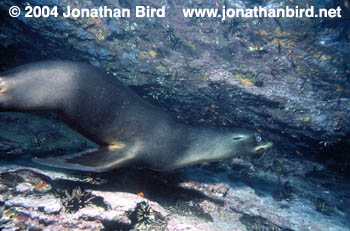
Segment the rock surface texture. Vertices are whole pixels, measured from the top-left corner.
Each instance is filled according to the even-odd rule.
[[[237,159],[232,165],[219,168],[211,165],[200,168],[188,168],[161,174],[151,171],[128,169],[102,175],[79,175],[70,173],[56,172],[14,165],[0,168],[1,189],[0,194],[1,210],[0,226],[3,230],[122,230],[207,231],[225,231],[240,230],[244,231],[261,230],[305,230],[322,231],[326,230],[339,231],[350,230],[348,217],[350,200],[348,196],[350,188],[343,178],[329,175],[317,163],[296,161],[292,162],[284,161],[284,173],[277,173],[273,170],[264,172],[249,167],[249,163]],[[32,190],[17,192],[18,185],[31,185]],[[50,185],[50,190],[43,192],[35,189]]]

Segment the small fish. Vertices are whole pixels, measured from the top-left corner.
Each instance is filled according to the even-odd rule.
[[[344,6],[347,8],[349,8],[349,0],[345,0],[344,2]]]
[[[219,7],[220,6],[219,2],[216,1],[215,5],[216,3],[216,7]]]

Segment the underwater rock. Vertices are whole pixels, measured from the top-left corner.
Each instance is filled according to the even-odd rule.
[[[84,176],[74,175],[68,172],[57,174],[41,169],[23,167],[14,165],[10,168],[0,168],[0,178],[5,187],[0,193],[0,200],[6,215],[1,221],[5,223],[0,227],[8,231],[13,227],[24,224],[23,229],[28,226],[38,229],[51,230],[86,230],[136,230],[134,229],[175,231],[182,230],[212,230],[217,231],[274,229],[287,230],[308,230],[323,231],[324,227],[331,226],[334,231],[341,231],[345,230],[350,198],[346,196],[347,183],[340,177],[330,174],[319,164],[312,162],[281,160],[288,172],[284,174],[270,170],[261,171],[261,166],[239,173],[231,169],[241,169],[237,166],[208,165],[200,167],[190,167],[166,173],[128,169],[118,171],[118,180],[115,179],[115,172],[108,175],[90,175],[91,178],[104,178],[101,184],[93,184],[94,180],[84,181]],[[25,190],[13,190],[7,180],[19,178],[25,172],[29,181],[46,182],[53,186],[49,192],[36,193]],[[243,159],[232,164],[236,165],[248,166]],[[144,193],[129,193],[142,188]],[[28,183],[24,177],[24,182],[16,185]],[[85,187],[77,189],[77,184]],[[336,191],[342,187],[345,191]],[[24,223],[18,220],[27,219]],[[118,192],[117,188],[126,192]],[[103,190],[97,190],[100,186]]]
[[[119,212],[124,213],[127,211],[132,211],[136,208],[137,204],[143,201],[145,201],[145,199],[134,194],[118,192],[111,192],[95,191],[91,191],[92,195],[98,197],[102,197],[104,202],[108,207],[109,208],[115,211],[121,211]],[[163,216],[167,216],[169,214],[157,203],[153,202],[149,202],[149,203],[153,210],[157,211],[158,212]]]
[[[28,183],[21,183],[16,186],[16,191],[20,193],[30,192],[33,191],[34,187],[34,186]]]
[[[224,21],[206,18],[185,19],[175,9],[186,8],[201,8],[204,1],[176,2],[176,8],[173,2],[146,1],[150,6],[157,8],[164,6],[167,10],[167,17],[163,20],[129,17],[122,20],[102,18],[78,18],[50,17],[46,20],[37,20],[20,16],[17,21],[7,16],[8,8],[16,4],[23,8],[28,5],[34,6],[43,3],[39,0],[31,0],[19,3],[13,0],[1,1],[0,8],[2,12],[7,12],[1,18],[0,51],[7,56],[0,57],[0,68],[4,70],[11,66],[39,59],[64,59],[77,60],[89,63],[114,75],[126,84],[139,87],[141,94],[154,101],[174,114],[180,121],[205,125],[244,127],[261,130],[280,141],[274,146],[293,155],[298,148],[300,152],[309,152],[311,148],[320,148],[319,142],[333,143],[339,137],[343,137],[350,128],[350,121],[346,119],[350,109],[348,74],[349,65],[347,61],[350,48],[348,40],[348,24],[345,17],[336,20],[317,18],[310,20],[306,18],[291,18],[265,19],[247,18],[240,20],[233,19]],[[100,6],[92,0],[82,2],[69,0],[55,2],[59,8],[64,9],[69,5],[81,8],[88,6],[92,8]],[[226,8],[248,8],[255,5],[250,1],[225,1]],[[313,4],[336,8],[339,3],[318,1]],[[257,2],[267,8],[276,8],[276,1]],[[294,1],[278,1],[280,7],[295,7]],[[137,2],[127,3],[123,1],[112,5],[133,8]],[[221,8],[223,4],[212,0],[206,0],[206,5]],[[309,5],[308,1],[302,0],[297,3],[301,6]],[[343,9],[344,16],[349,15],[349,9]],[[102,1],[101,4],[111,5],[110,1]]]
[[[41,210],[45,213],[50,214],[55,214],[59,213],[62,208],[62,204],[61,203],[58,199],[49,197],[43,197],[39,199],[38,198],[24,197],[16,197],[9,200],[5,201],[5,206],[14,207],[23,207],[29,210]]]

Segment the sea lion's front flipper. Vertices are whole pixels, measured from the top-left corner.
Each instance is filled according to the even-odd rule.
[[[41,158],[33,157],[33,162],[52,167],[83,171],[96,172],[104,172],[109,170],[113,167],[114,168],[119,166],[122,167],[124,163],[129,159],[125,158],[125,154],[123,150],[111,150],[107,148],[102,147],[96,148],[77,153],[55,157]],[[119,156],[121,158],[115,158]]]

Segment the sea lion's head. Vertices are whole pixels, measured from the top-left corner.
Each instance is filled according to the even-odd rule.
[[[231,138],[231,151],[232,149],[231,155],[234,156],[251,155],[258,154],[262,153],[274,145],[270,142],[264,141],[262,134],[256,132],[244,130],[239,130],[237,131],[233,131],[232,134],[228,135],[228,139]]]
[[[242,129],[233,129],[224,128],[220,129],[213,129],[206,135],[201,135],[202,141],[202,145],[196,145],[198,151],[200,146],[200,152],[206,154],[202,154],[203,162],[208,161],[216,161],[220,160],[229,159],[235,157],[251,155],[262,153],[266,150],[272,147],[272,142],[265,141],[261,134],[253,131]]]
[[[201,128],[199,129],[194,129],[192,133],[193,138],[191,144],[191,148],[187,151],[173,168],[180,166],[184,166],[204,162],[210,162],[228,159],[235,157],[258,154],[263,152],[273,146],[271,142],[264,141],[262,135],[256,132],[243,129],[219,128]]]

